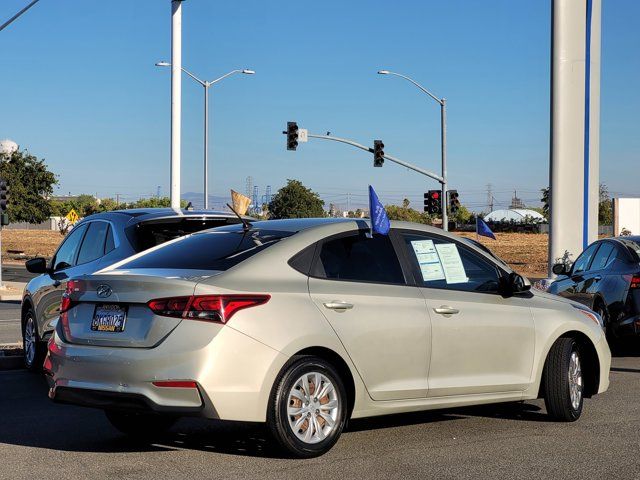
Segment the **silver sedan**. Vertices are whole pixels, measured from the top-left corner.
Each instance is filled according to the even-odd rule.
[[[367,220],[306,219],[269,221],[223,227],[180,238],[117,263],[97,273],[68,281],[61,307],[61,316],[49,345],[44,368],[51,384],[50,397],[56,401],[102,408],[115,427],[131,435],[148,436],[170,427],[177,417],[189,415],[226,420],[266,422],[278,445],[296,456],[307,457],[323,454],[335,444],[348,419],[439,408],[545,398],[548,413],[558,421],[575,421],[581,416],[584,399],[608,389],[610,354],[598,315],[578,304],[531,290],[529,282],[472,242],[420,224],[393,222],[389,236],[371,235]]]

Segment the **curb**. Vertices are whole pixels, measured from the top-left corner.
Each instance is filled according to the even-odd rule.
[[[12,294],[14,293],[6,294],[0,293],[0,302],[17,301],[21,301],[22,299],[22,295],[20,294]]]
[[[0,345],[0,371],[7,370],[15,370],[24,368],[24,356],[21,344],[10,344],[8,345]]]

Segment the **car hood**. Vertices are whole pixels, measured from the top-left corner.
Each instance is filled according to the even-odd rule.
[[[575,301],[567,299],[563,297],[539,290],[535,289],[531,289],[531,291],[535,297],[550,301],[562,303],[582,309],[587,308],[585,305]]]

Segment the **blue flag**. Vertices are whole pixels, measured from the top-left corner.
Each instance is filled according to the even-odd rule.
[[[372,233],[378,233],[383,235],[387,235],[390,229],[390,222],[383,205],[380,202],[372,186],[369,186],[369,201],[371,224]]]
[[[485,236],[491,238],[495,240],[496,239],[492,231],[489,226],[482,218],[478,216],[477,218],[476,227],[476,232],[478,235]]]

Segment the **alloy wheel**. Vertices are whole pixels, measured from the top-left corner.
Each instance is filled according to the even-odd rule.
[[[36,354],[36,347],[37,343],[35,325],[33,318],[29,316],[26,321],[25,325],[24,334],[24,348],[25,358],[27,365],[31,365],[34,363]]]
[[[303,442],[309,444],[319,443],[329,436],[335,428],[339,418],[341,405],[337,391],[330,379],[322,373],[312,371],[304,374],[295,382],[288,395],[287,410],[287,416],[290,428],[297,438]]]
[[[577,410],[580,406],[580,403],[582,399],[583,385],[583,380],[579,355],[577,351],[572,351],[569,363],[568,376],[570,398],[573,410]]]

